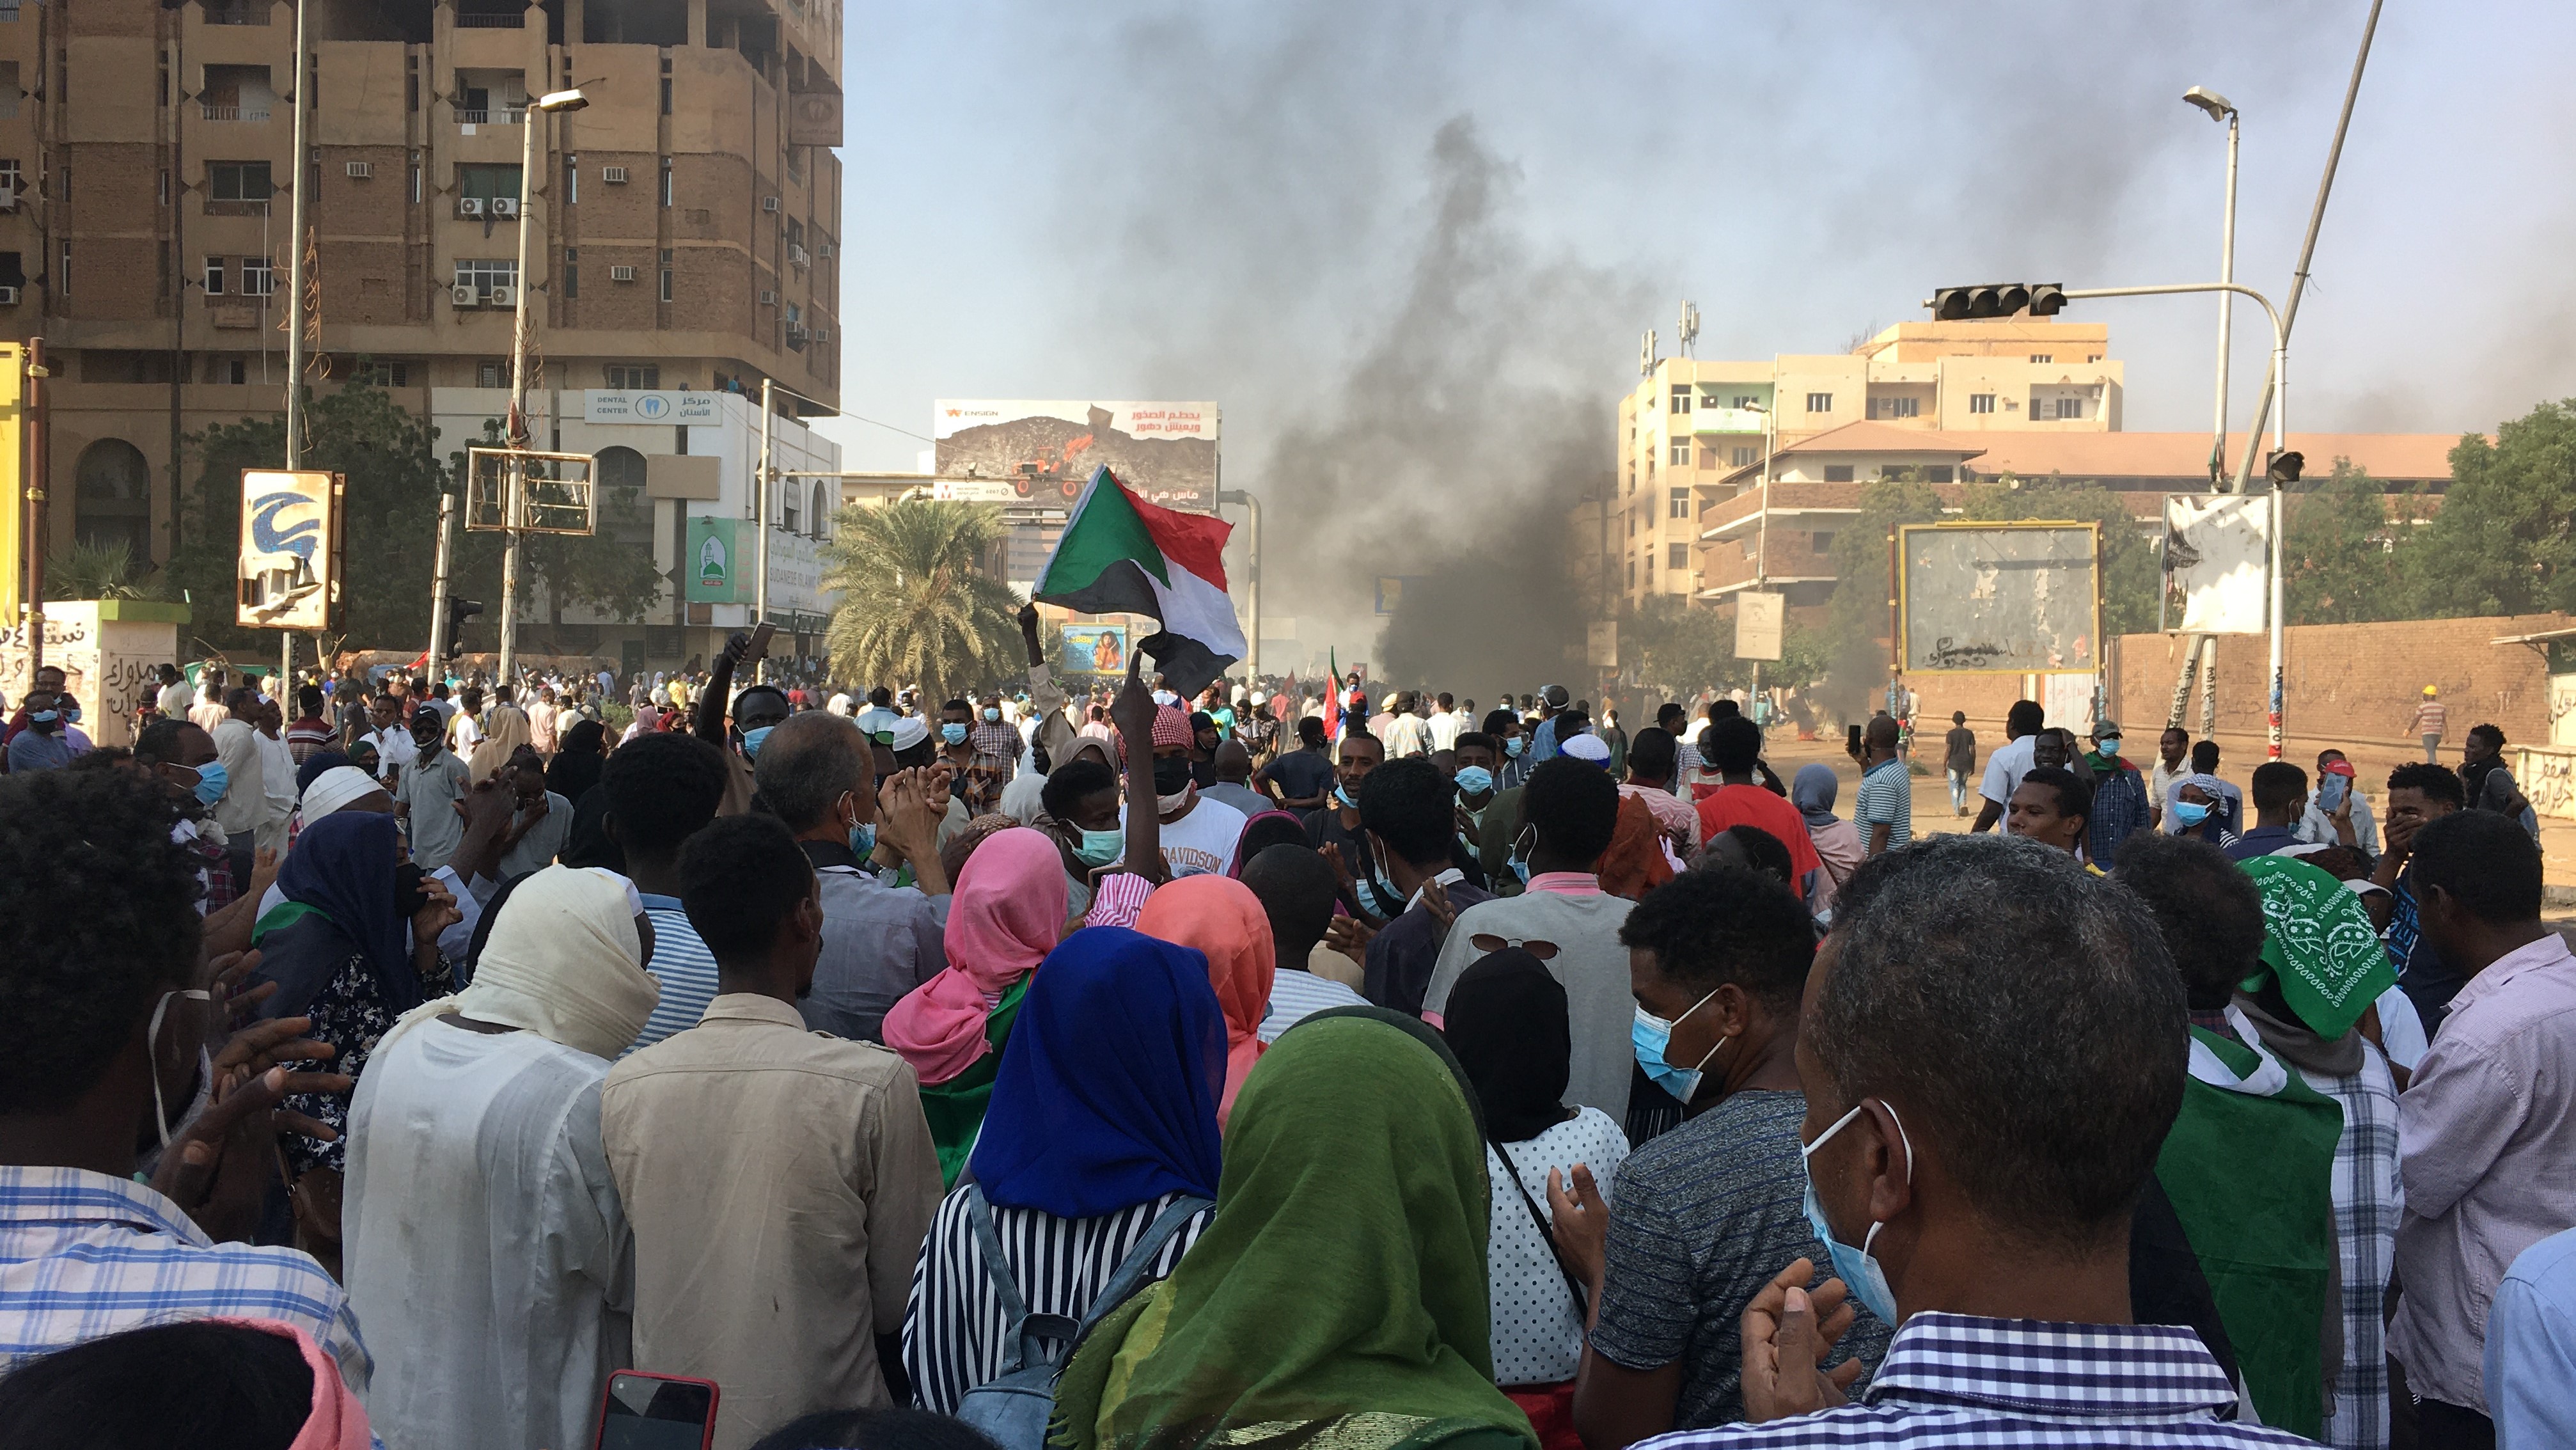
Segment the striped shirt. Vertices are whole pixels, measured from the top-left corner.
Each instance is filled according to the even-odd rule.
[[[711,952],[689,922],[680,898],[646,893],[638,893],[655,932],[647,969],[660,983],[660,996],[639,1037],[626,1050],[627,1055],[696,1025],[717,993],[718,968]]]
[[[1866,770],[1859,790],[1855,821],[1866,843],[1875,835],[1874,827],[1884,824],[1890,828],[1886,848],[1891,850],[1911,842],[1911,786],[1908,768],[1902,760],[1893,757]]]
[[[311,1257],[292,1249],[213,1243],[176,1204],[142,1184],[68,1167],[0,1165],[0,1371],[37,1355],[145,1325],[217,1317],[279,1320],[302,1329],[333,1354],[348,1385],[362,1394],[368,1387],[373,1365],[341,1289]]]
[[[2220,1421],[2238,1402],[2230,1379],[2188,1328],[1991,1319],[1927,1310],[1909,1318],[1895,1336],[1869,1388],[1853,1403],[1801,1417],[1669,1434],[1641,1442],[1642,1450],[1717,1450],[1721,1447],[1976,1447],[2043,1447],[2307,1446],[2313,1443],[2283,1430]]]
[[[1266,1014],[1258,1029],[1258,1037],[1263,1043],[1273,1042],[1290,1027],[1309,1015],[1337,1007],[1370,1005],[1366,998],[1346,985],[1297,968],[1282,967],[1276,971]]]
[[[2326,1441],[2342,1450],[2384,1450],[2390,1441],[2384,1302],[2394,1263],[2395,1235],[2404,1204],[2399,1171],[2398,1103],[2393,1080],[2377,1047],[2364,1043],[2360,1071],[2340,1076],[2300,1068],[2307,1085],[2339,1101],[2344,1121],[2332,1168],[2331,1201],[2339,1248],[2344,1356],[2334,1387],[2335,1405],[2325,1428]]]
[[[999,1376],[1006,1354],[1009,1323],[975,1240],[963,1188],[942,1200],[917,1262],[902,1331],[904,1361],[920,1407],[952,1415],[966,1392]],[[1178,1192],[1111,1214],[1085,1219],[1063,1219],[1040,1210],[992,1205],[989,1210],[1006,1265],[1031,1315],[1050,1314],[1079,1322],[1139,1239]],[[1167,1241],[1154,1266],[1154,1280],[1169,1275],[1211,1220],[1213,1209],[1194,1215]]]
[[[2417,735],[2441,736],[2447,734],[2447,706],[2442,702],[2427,700],[2418,705],[2409,733]]]

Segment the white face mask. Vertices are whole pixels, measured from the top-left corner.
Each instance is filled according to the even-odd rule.
[[[153,1083],[155,1103],[155,1123],[162,1149],[166,1150],[170,1143],[169,1121],[157,1056],[157,1040],[171,998],[183,998],[202,1003],[211,1001],[211,993],[205,989],[179,989],[164,994],[157,1003],[147,1026],[147,1046]]]
[[[1182,810],[1191,800],[1196,788],[1194,782],[1178,793],[1171,795],[1157,795],[1158,814],[1162,816],[1170,816]]]

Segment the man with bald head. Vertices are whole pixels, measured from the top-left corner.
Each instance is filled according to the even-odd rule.
[[[1218,746],[1214,754],[1213,763],[1218,779],[1216,784],[1202,787],[1200,793],[1207,798],[1225,803],[1243,812],[1247,818],[1275,807],[1250,786],[1253,764],[1249,749],[1240,740],[1229,737]]]
[[[847,719],[818,710],[789,716],[769,729],[752,764],[760,801],[788,827],[817,873],[823,914],[822,940],[810,994],[797,1005],[808,1028],[856,1040],[882,1042],[882,1021],[893,1003],[946,966],[942,945],[948,883],[940,868],[934,816],[915,777],[898,777],[885,791],[891,819],[881,820],[871,741]],[[896,887],[865,864],[880,834],[897,846],[918,871],[918,886]]]

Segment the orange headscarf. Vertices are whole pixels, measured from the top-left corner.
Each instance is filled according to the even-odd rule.
[[[1596,871],[1603,892],[1637,901],[1652,889],[1672,879],[1674,873],[1666,857],[1661,827],[1647,803],[1641,797],[1622,793],[1613,838]]]
[[[1258,897],[1240,882],[1218,874],[1182,878],[1156,889],[1133,924],[1138,932],[1203,952],[1208,961],[1210,978],[1226,1022],[1228,1048],[1225,1087],[1217,1115],[1223,1124],[1247,1075],[1265,1047],[1257,1033],[1267,1010],[1274,977],[1274,946],[1267,914]]]

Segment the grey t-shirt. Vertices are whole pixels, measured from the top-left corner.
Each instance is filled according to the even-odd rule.
[[[406,806],[412,860],[428,872],[447,865],[464,838],[464,824],[453,807],[468,792],[469,772],[453,750],[442,748],[434,759],[416,763],[404,772],[394,798]]]
[[[1627,1369],[1647,1371],[1678,1362],[1683,1370],[1675,1405],[1674,1429],[1699,1429],[1743,1420],[1740,1318],[1748,1302],[1780,1271],[1802,1255],[1818,1265],[1817,1284],[1832,1272],[1803,1212],[1805,1180],[1799,1129],[1806,1107],[1799,1092],[1746,1090],[1638,1148],[1621,1166],[1610,1189],[1604,1296],[1590,1342],[1596,1353]],[[1891,1329],[1856,1305],[1856,1321],[1833,1351],[1833,1364],[1859,1355],[1874,1369],[1887,1348]]]

